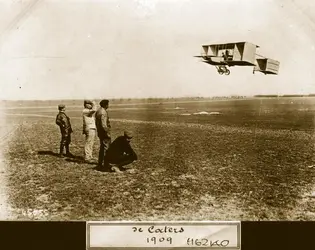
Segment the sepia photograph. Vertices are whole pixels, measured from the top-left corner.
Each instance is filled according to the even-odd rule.
[[[92,221],[223,221],[315,220],[315,2],[311,0],[56,0],[0,0],[0,220],[47,221],[87,220]]]

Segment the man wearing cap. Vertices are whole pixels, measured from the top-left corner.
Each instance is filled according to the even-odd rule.
[[[86,162],[91,162],[92,158],[94,141],[95,140],[96,128],[95,119],[96,105],[94,101],[86,100],[84,101],[83,118],[83,134],[85,135],[85,139],[84,156]]]
[[[107,160],[106,153],[108,149],[111,142],[111,138],[110,131],[111,127],[107,110],[109,106],[109,101],[107,100],[102,100],[100,103],[100,108],[96,111],[95,118],[96,127],[98,136],[100,141],[100,145],[98,161],[98,169],[104,171],[109,170],[109,164]]]
[[[111,170],[117,172],[121,172],[121,167],[128,165],[137,160],[137,156],[135,152],[132,148],[130,144],[130,142],[132,138],[133,137],[131,133],[127,131],[125,131],[123,136],[120,136],[115,139],[110,146],[107,152],[107,154],[108,160],[111,166]]]
[[[66,114],[65,112],[66,108],[65,105],[61,104],[57,106],[59,107],[58,108],[59,112],[56,117],[56,123],[60,128],[61,135],[60,148],[60,152],[59,150],[60,157],[63,157],[64,148],[66,148],[66,156],[71,157],[73,157],[74,156],[70,153],[69,146],[71,142],[71,134],[73,131],[71,126],[70,119]]]

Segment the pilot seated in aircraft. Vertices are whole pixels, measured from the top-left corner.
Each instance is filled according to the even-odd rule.
[[[229,53],[229,50],[226,50],[225,53],[222,53],[222,57],[223,56],[225,61],[232,59],[232,57]]]
[[[124,135],[123,135],[116,138],[111,144],[107,152],[107,153],[106,157],[110,165],[111,171],[116,172],[121,172],[123,166],[130,164],[138,159],[136,154],[132,148],[130,144],[130,142],[132,138],[133,137],[131,133],[125,130]]]
[[[226,55],[224,52],[222,52],[222,56],[224,60],[227,60]]]

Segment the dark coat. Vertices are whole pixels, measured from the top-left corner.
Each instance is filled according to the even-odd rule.
[[[98,137],[103,138],[110,138],[110,131],[111,127],[109,119],[108,113],[105,109],[101,107],[96,112],[95,116],[95,120]]]
[[[119,136],[112,142],[106,154],[107,154],[108,158],[111,160],[121,159],[122,157],[127,156],[131,157],[133,160],[137,160],[137,156],[130,144],[131,143],[126,140],[125,136]]]
[[[70,118],[63,112],[59,112],[56,117],[56,123],[60,128],[61,134],[66,135],[68,135],[72,133],[73,131],[71,125]]]

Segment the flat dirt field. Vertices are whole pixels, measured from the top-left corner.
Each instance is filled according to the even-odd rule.
[[[79,158],[83,156],[84,138],[82,131],[82,101],[69,101],[65,103],[74,129],[71,147],[75,159],[57,157],[60,138],[59,129],[55,124],[58,102],[7,102],[1,104],[1,117],[0,208],[2,217],[27,220],[315,220],[315,199],[312,194],[315,190],[315,135],[314,131],[315,105],[315,98],[308,98],[258,98],[252,99],[181,102],[140,103],[132,104],[132,100],[125,103],[110,103],[109,111],[112,127],[112,137],[117,138],[126,128],[135,134],[132,145],[138,155],[139,161],[131,165],[132,170],[121,173],[104,173],[94,170],[95,165],[83,163]],[[99,143],[96,139],[94,155],[97,160]]]

